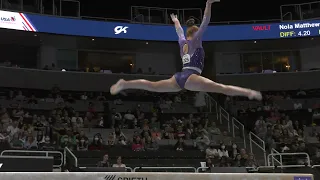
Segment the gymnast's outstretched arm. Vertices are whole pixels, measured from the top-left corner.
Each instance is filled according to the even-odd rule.
[[[211,11],[212,13],[211,9],[213,1],[214,2],[218,2],[215,0],[207,0],[205,9],[203,19],[199,29],[196,33],[194,37],[197,38],[202,37],[203,34],[207,28],[208,24],[209,25],[211,18]]]
[[[170,15],[172,20],[173,21],[175,26],[176,32],[179,38],[179,43],[185,40],[186,40],[185,37],[183,28],[181,26],[180,22],[177,17],[177,15],[172,14]]]

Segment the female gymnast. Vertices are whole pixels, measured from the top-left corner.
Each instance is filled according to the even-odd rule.
[[[220,84],[201,76],[204,65],[205,52],[202,46],[202,37],[210,21],[211,15],[211,9],[212,3],[220,1],[218,0],[207,0],[203,20],[200,27],[194,26],[194,19],[187,20],[187,26],[186,39],[184,33],[184,32],[176,15],[171,14],[171,18],[175,25],[176,31],[179,38],[180,52],[183,65],[182,72],[177,73],[169,79],[153,82],[143,79],[126,81],[121,79],[110,88],[110,93],[114,95],[119,93],[120,91],[128,89],[138,89],[156,92],[177,92],[183,89],[186,89],[192,91],[202,91],[207,92],[220,93],[231,96],[244,96],[252,99],[261,100],[262,96],[260,92],[249,89],[233,86]]]

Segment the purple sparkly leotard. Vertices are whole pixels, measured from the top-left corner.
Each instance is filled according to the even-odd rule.
[[[182,27],[177,29],[177,33],[179,37],[180,53],[182,60],[183,65],[182,72],[177,72],[174,76],[179,86],[183,89],[190,75],[195,74],[199,75],[201,74],[204,67],[204,62],[205,54],[204,50],[202,46],[202,37],[210,21],[210,16],[204,16],[202,23],[199,29],[195,34],[192,39],[193,40],[186,40]],[[188,46],[188,53],[185,54],[183,51],[183,47],[186,43]]]

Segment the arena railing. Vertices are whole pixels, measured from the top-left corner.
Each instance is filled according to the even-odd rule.
[[[263,140],[252,132],[249,132],[249,140],[250,152],[253,153],[253,144],[254,144],[260,149],[264,152],[263,153],[265,165],[267,165],[267,157],[266,148],[265,141]]]
[[[231,125],[232,129],[233,138],[237,137],[237,135],[238,135],[242,136],[243,140],[244,148],[246,148],[246,137],[245,128],[243,124],[236,119],[237,118],[232,117],[231,121]],[[236,131],[236,130],[240,131],[238,134]]]
[[[206,107],[209,111],[211,114],[214,110],[215,111],[217,120],[220,120],[220,124],[222,124],[221,118],[219,118],[219,114],[218,110],[219,106],[216,100],[214,100],[212,96],[211,96],[207,93],[205,93],[205,97]]]
[[[134,172],[133,169],[134,168],[129,167],[125,167],[126,172]],[[80,169],[87,169],[89,167],[77,167]]]
[[[55,164],[54,163],[53,168],[57,168],[61,169],[62,166],[64,162],[64,156],[61,152],[57,151],[38,151],[20,150],[5,150],[1,152],[0,156],[10,156],[12,157],[17,156],[21,156],[21,154],[24,154],[26,156],[40,156],[51,157],[55,158],[55,156],[52,156],[55,154],[59,156],[60,163],[59,164]],[[14,155],[15,154],[17,155]]]
[[[166,170],[175,169],[173,170],[182,169],[189,169],[194,171],[195,174],[197,172],[197,168],[193,167],[135,167],[134,169],[133,167],[133,172],[137,172],[138,169],[144,170],[142,169],[149,170],[158,170],[156,169],[161,170]]]
[[[283,156],[297,156],[304,155],[306,156],[307,164],[307,166],[311,167],[311,163],[309,154],[305,153],[306,152],[292,153],[281,153],[277,152],[279,153],[272,153],[268,155],[268,159],[270,159],[270,158],[279,156],[281,165],[284,166],[283,163]],[[296,166],[294,165],[284,165],[287,166]],[[305,166],[306,166],[306,165],[302,165]]]
[[[237,137],[237,135],[236,130],[243,131],[239,133],[242,135],[244,147],[245,148],[247,147],[246,140],[245,126],[239,121],[235,118],[230,116],[230,114],[224,109],[220,106],[219,109],[218,113],[220,122],[220,124],[224,124],[222,123],[227,122],[228,132],[232,134],[233,138]],[[265,165],[267,165],[267,161],[266,148],[265,142],[255,134],[252,132],[250,132],[249,135],[249,142],[251,154],[253,152],[253,148],[252,144],[254,144],[260,149],[263,151],[264,161]],[[231,131],[232,128],[232,132]]]
[[[318,15],[316,12],[314,17],[310,16],[305,18],[304,15],[307,14],[308,16],[308,13],[303,12],[308,9],[310,10],[314,10],[317,9],[318,5],[319,5],[320,1],[313,1],[315,2],[311,2],[296,4],[289,4],[281,5],[280,8],[281,21],[285,21],[302,20],[306,20],[319,19]],[[297,15],[298,19],[293,19],[293,14]],[[288,19],[284,18],[286,17],[289,16],[289,18]],[[290,11],[286,11],[286,9],[288,10]],[[299,12],[296,12],[297,11]]]
[[[230,115],[226,110],[221,107],[219,107],[219,111],[220,121],[222,125],[223,121],[227,121],[228,131],[230,133],[231,133],[233,138],[237,137],[238,135],[242,136],[243,140],[244,148],[248,147],[247,146],[246,143],[246,139],[245,126],[239,121],[235,118],[230,116]],[[239,131],[241,132],[236,132]]]
[[[198,167],[196,172],[199,173],[204,172],[208,169],[210,168],[208,167]],[[253,167],[244,167],[248,170],[246,171],[252,172],[256,172],[257,170],[257,168]],[[236,166],[235,168],[237,168]]]
[[[230,114],[225,110],[221,107],[219,107],[219,116],[220,122],[221,124],[226,121],[227,123],[228,130],[229,134],[231,132],[230,123]]]
[[[68,164],[67,163],[67,156],[69,153],[74,160],[74,165],[72,166],[77,167],[78,167],[78,159],[71,150],[67,147],[65,147],[64,150],[64,165]]]
[[[36,6],[37,9],[34,11],[26,10],[24,2],[20,4],[20,8],[11,8],[11,6],[6,6],[5,0],[0,0],[0,9],[4,10],[13,11],[23,12],[31,14],[41,14],[71,18],[77,18],[93,20],[106,21],[111,21],[131,23],[148,24],[165,24],[172,25],[171,18],[170,20],[169,14],[174,13],[178,14],[179,17],[181,17],[181,20],[189,18],[189,14],[193,14],[193,18],[197,20],[197,25],[202,20],[203,14],[203,10],[200,8],[187,8],[183,9],[163,8],[158,8],[158,12],[165,12],[163,16],[164,22],[158,23],[160,22],[152,22],[152,18],[148,18],[149,14],[153,14],[147,10],[147,14],[145,15],[141,13],[136,14],[134,10],[135,7],[146,9],[148,8],[152,9],[156,9],[158,7],[143,7],[133,6],[131,9],[131,19],[106,18],[101,17],[87,16],[82,16],[81,9],[81,2],[77,0],[60,0],[56,1],[52,0],[52,6],[46,9],[50,9],[51,12],[45,11],[45,7],[43,4],[43,0],[38,0]],[[254,24],[258,23],[260,24],[264,23],[281,22],[281,19],[268,19],[264,20],[257,20],[235,21],[227,21],[211,22],[211,24]],[[63,9],[70,8],[70,6],[77,7],[76,11],[71,15],[70,14],[66,15],[63,14]],[[139,17],[144,17],[141,19],[147,19],[147,22],[143,21],[142,23],[139,19]],[[68,2],[68,6],[64,8],[64,2]],[[190,13],[186,11],[193,11]],[[46,5],[48,6],[48,2]]]
[[[272,156],[269,156],[269,154],[267,158],[268,166],[275,166],[275,162],[279,163],[278,164],[278,166],[283,166],[283,163],[281,158],[279,158],[279,161],[276,157]],[[276,154],[280,155],[280,152],[279,152],[273,148],[271,150],[271,154]],[[271,161],[270,163],[270,159],[271,157]]]

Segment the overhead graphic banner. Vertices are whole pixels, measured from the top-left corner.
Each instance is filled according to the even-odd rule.
[[[22,13],[4,11],[0,11],[0,28],[4,28],[11,29],[29,31],[36,31],[46,33],[82,36],[96,37],[117,38],[143,40],[166,41],[177,41],[177,36],[173,25],[154,25],[136,24],[98,21],[86,20],[39,15]],[[240,25],[213,25],[209,26],[203,38],[204,41],[224,41],[247,40],[272,39],[305,37],[320,36],[320,20],[314,20],[312,21],[299,21],[287,23],[254,24]]]
[[[17,30],[29,31],[33,31],[33,32],[37,31],[35,27],[33,25],[28,19],[25,15],[24,13],[11,12],[5,11],[0,11],[0,28],[12,29]]]

